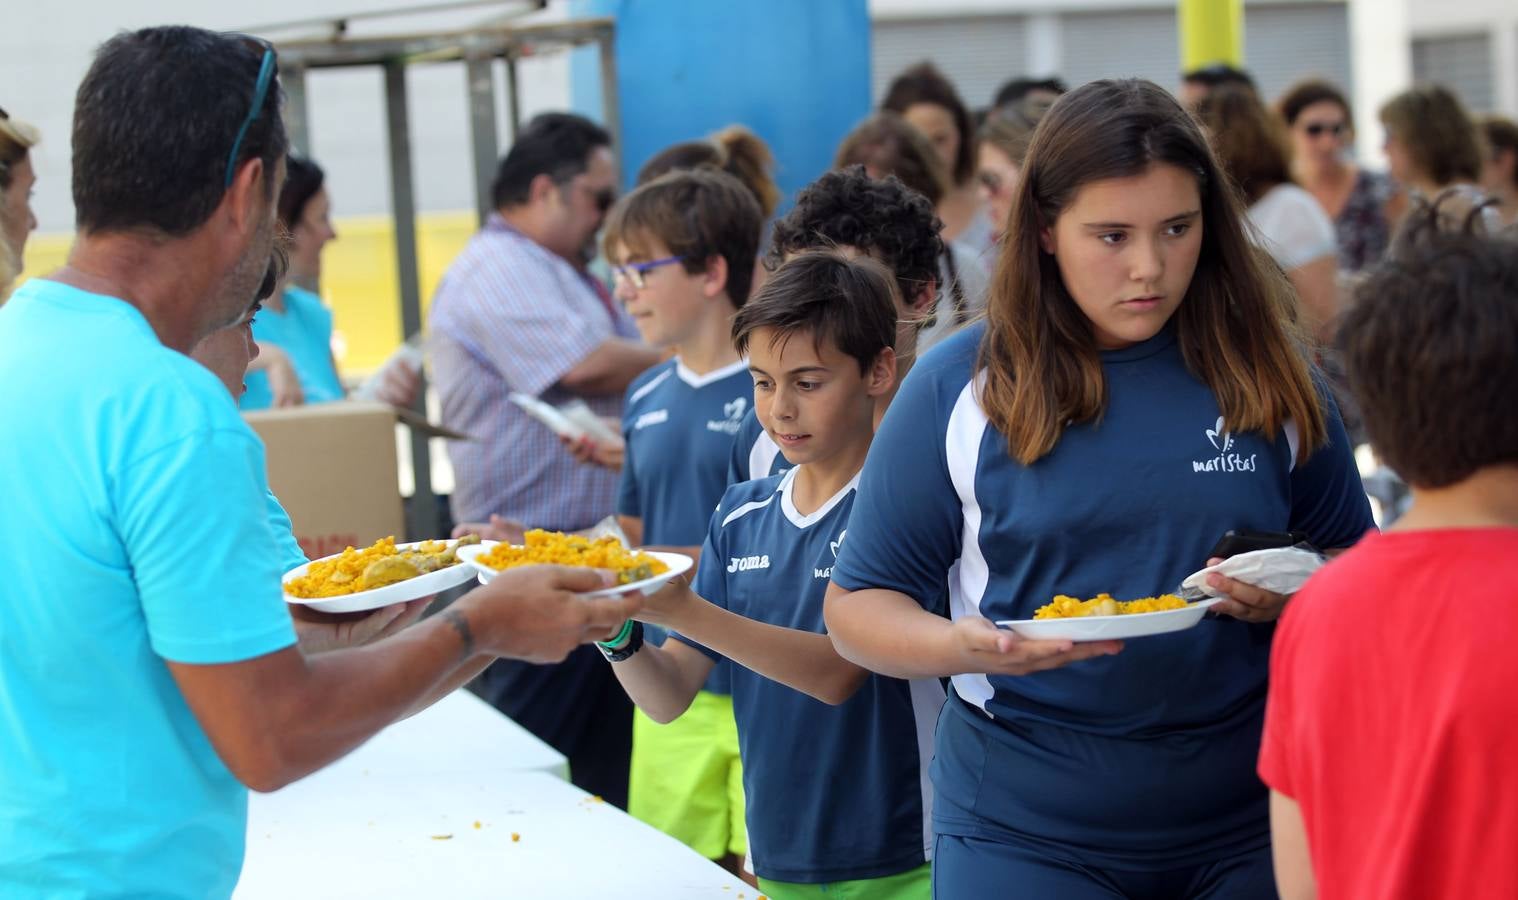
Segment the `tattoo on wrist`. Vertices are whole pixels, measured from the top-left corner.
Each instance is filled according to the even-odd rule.
[[[463,614],[456,610],[446,610],[440,617],[453,626],[458,635],[461,642],[461,658],[467,659],[473,656],[475,644],[471,629],[467,619]]]

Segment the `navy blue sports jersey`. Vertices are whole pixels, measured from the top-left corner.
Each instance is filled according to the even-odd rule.
[[[697,375],[675,358],[646,370],[629,385],[624,405],[623,428],[626,450],[619,487],[617,513],[642,519],[644,544],[656,546],[699,546],[705,537],[711,516],[726,487],[726,470],[736,434],[752,405],[753,383],[744,360],[703,375]]]
[[[623,432],[626,448],[618,489],[617,513],[641,519],[644,546],[699,546],[704,539],[711,516],[724,491],[727,459],[744,414],[750,411],[754,386],[745,360],[699,376],[676,358],[647,369],[629,385],[623,408]],[[720,665],[709,676],[704,690],[727,695],[729,666]],[[664,629],[649,628],[649,640],[662,645]]]
[[[802,884],[884,877],[921,866],[929,855],[931,796],[925,765],[930,756],[933,730],[945,696],[939,681],[906,681],[872,674],[845,703],[833,707],[734,663],[731,684],[743,766],[750,850],[755,871],[765,878]],[[751,620],[824,634],[823,599],[840,545],[844,542],[856,488],[852,482],[811,515],[800,515],[791,498],[795,471],[730,487],[713,519],[694,584],[695,591],[710,602]],[[716,660],[722,657],[688,639],[672,634]]]
[[[885,417],[864,468],[849,541],[833,575],[841,588],[897,590],[947,618],[1025,619],[1058,594],[1139,598],[1169,591],[1205,563],[1209,549],[1227,529],[1302,530],[1321,548],[1347,547],[1374,525],[1348,441],[1330,399],[1328,443],[1297,465],[1295,426],[1275,435],[1228,432],[1211,389],[1186,369],[1172,328],[1131,348],[1101,353],[1110,401],[1100,421],[1069,426],[1052,452],[1031,465],[1018,464],[978,403],[973,372],[983,324],[947,339],[913,368]],[[997,836],[1122,869],[1185,865],[1268,842],[1267,795],[1255,772],[1273,627],[1211,615],[1191,630],[1129,641],[1121,653],[1023,677],[960,674],[938,735],[934,773],[939,831],[969,837]]]

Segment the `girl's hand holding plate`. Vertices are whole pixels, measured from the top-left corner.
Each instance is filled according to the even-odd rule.
[[[1025,675],[1040,671],[1057,668],[1086,659],[1119,653],[1123,646],[1120,641],[1095,641],[1078,643],[1067,640],[1035,640],[1023,638],[1011,631],[997,627],[989,618],[967,616],[953,621],[950,634],[961,663],[960,672],[978,674]]]

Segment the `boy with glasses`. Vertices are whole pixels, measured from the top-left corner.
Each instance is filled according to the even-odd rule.
[[[670,172],[638,188],[613,209],[606,226],[604,249],[613,266],[616,293],[647,343],[675,355],[634,379],[625,398],[622,427],[624,444],[617,509],[619,523],[633,545],[653,545],[698,557],[710,517],[726,486],[726,465],[738,426],[752,401],[752,382],[745,362],[730,340],[731,319],[748,298],[763,220],[754,196],[732,176],[712,169]],[[718,667],[681,721],[660,726],[641,713],[634,716],[629,812],[736,871],[746,850],[741,774],[727,667]]]

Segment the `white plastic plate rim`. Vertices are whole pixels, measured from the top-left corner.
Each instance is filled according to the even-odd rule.
[[[1217,597],[1190,603],[1184,608],[1123,615],[1021,620],[1000,620],[995,623],[1000,627],[1007,628],[1025,638],[1082,641],[1121,639],[1168,633],[1187,629],[1200,622],[1206,610],[1226,598]]]
[[[682,554],[659,551],[644,550],[643,552],[665,563],[670,568],[667,572],[636,582],[607,588],[583,595],[593,597],[614,596],[635,591],[650,591],[662,586],[673,578],[690,570],[695,563],[691,557]],[[460,550],[459,555],[477,574],[481,584],[487,583],[500,572],[478,562],[477,558],[487,550],[483,545],[479,548],[467,547]]]
[[[462,563],[379,588],[329,598],[301,598],[285,593],[284,598],[288,603],[306,606],[326,613],[344,613],[366,611],[421,598],[467,582],[474,572],[469,566]],[[305,574],[313,563],[335,558],[339,553],[295,567],[281,578],[282,585]],[[398,549],[414,548],[428,541],[397,544]],[[496,542],[484,542],[490,546]]]
[[[518,392],[511,392],[507,398],[532,417],[560,436],[576,440],[584,435],[584,430],[572,421],[554,406],[529,395]]]

